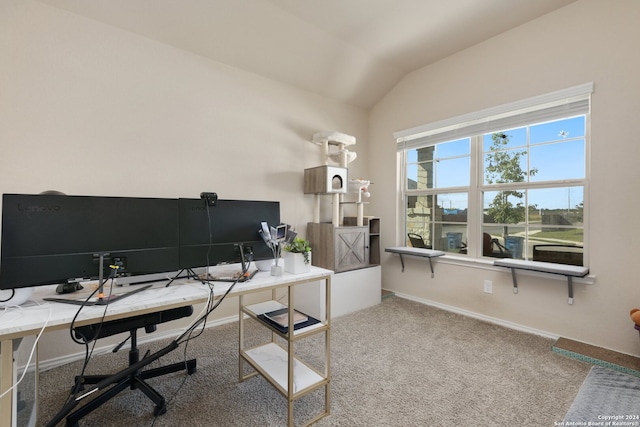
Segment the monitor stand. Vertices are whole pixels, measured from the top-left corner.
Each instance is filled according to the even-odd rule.
[[[77,305],[93,306],[96,305],[107,305],[112,303],[112,302],[121,300],[127,297],[150,288],[153,286],[151,285],[142,286],[136,287],[132,290],[124,293],[115,294],[99,298],[95,301],[89,301],[85,299],[69,299],[57,297],[46,297],[42,299],[46,301],[63,303]]]

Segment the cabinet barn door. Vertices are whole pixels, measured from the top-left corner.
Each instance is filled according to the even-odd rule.
[[[335,271],[338,272],[351,270],[366,267],[369,263],[369,244],[368,227],[340,227],[335,229],[334,239],[335,259]]]

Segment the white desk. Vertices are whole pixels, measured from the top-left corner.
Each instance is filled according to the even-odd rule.
[[[80,306],[43,301],[42,298],[55,296],[55,285],[36,288],[33,299],[42,304],[38,306],[24,306],[20,308],[12,308],[0,313],[0,394],[13,385],[13,340],[39,333],[48,318],[46,331],[67,329]],[[164,287],[164,282],[120,301],[116,301],[108,306],[104,320],[108,321],[199,303],[206,302],[209,295],[209,288],[199,282],[182,283],[176,280],[170,287]],[[258,272],[251,281],[237,284],[228,296],[235,296],[286,287],[318,280],[325,280],[329,286],[332,271],[312,266],[310,272],[296,275],[285,273],[281,276],[271,276],[269,272]],[[104,306],[91,306],[84,308],[76,320],[75,326],[93,324],[103,318]],[[12,392],[0,399],[0,427],[7,427],[11,426],[12,408]],[[214,298],[218,299],[227,291],[232,283],[214,282]],[[116,288],[118,292],[127,291],[126,287]]]

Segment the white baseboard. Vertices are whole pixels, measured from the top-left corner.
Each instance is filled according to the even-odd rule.
[[[70,354],[42,361],[41,359],[38,364],[40,373],[73,362],[80,360],[84,360],[85,354],[84,350],[79,352]],[[143,344],[165,339],[178,337],[186,328],[176,329],[148,334],[143,337],[138,339],[138,344]],[[233,315],[224,318],[208,321],[206,327],[208,328],[238,321],[238,315]],[[114,344],[97,347],[93,350],[93,356],[110,353],[114,347]],[[130,345],[127,343],[122,347],[120,351],[129,349]],[[84,347],[78,346],[79,350]]]
[[[394,292],[396,296],[438,308],[451,312],[480,320],[499,325],[507,328],[556,340],[559,336],[543,331],[515,323],[477,313],[452,306],[429,300],[414,297],[410,295]]]

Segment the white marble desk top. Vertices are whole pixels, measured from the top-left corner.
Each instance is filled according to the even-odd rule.
[[[94,323],[100,319],[111,320],[208,301],[210,287],[194,280],[176,280],[169,287],[165,287],[166,282],[161,282],[147,289],[121,300],[117,300],[106,306],[89,306],[83,307],[75,323],[79,326]],[[80,306],[55,302],[43,301],[45,297],[61,297],[55,294],[55,285],[37,287],[31,300],[19,307],[0,308],[0,341],[37,334],[46,322],[46,330],[63,329],[69,326]],[[333,275],[332,271],[316,267],[312,267],[309,273],[295,274],[285,273],[281,276],[271,276],[269,272],[259,272],[249,281],[237,284],[229,295],[239,295],[291,285],[325,279]],[[232,284],[228,282],[212,282],[213,286],[213,298],[220,298]],[[114,287],[114,293],[122,293],[141,285]],[[83,296],[82,292],[65,295],[70,298],[79,298]],[[89,294],[85,293],[84,299]]]

